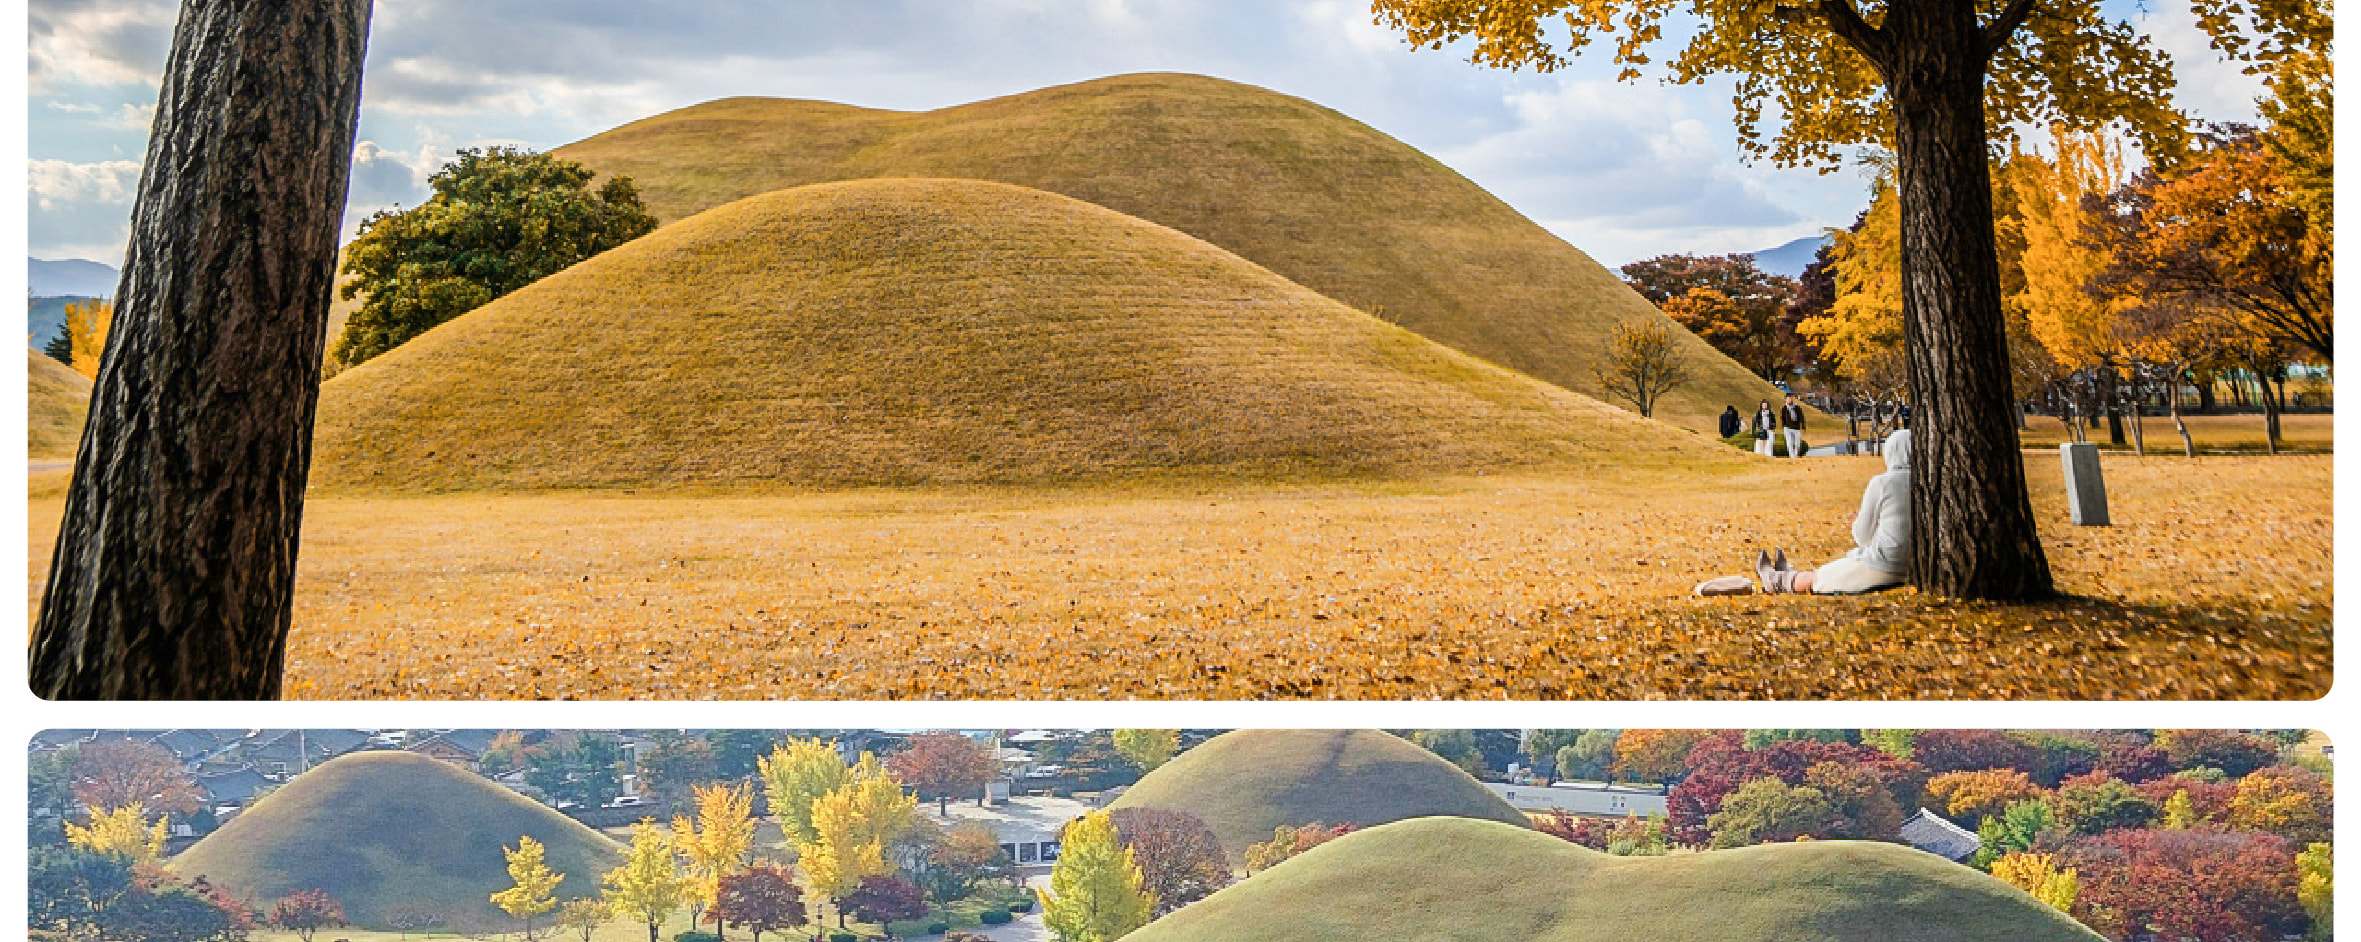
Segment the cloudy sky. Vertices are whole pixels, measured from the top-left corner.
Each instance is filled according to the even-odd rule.
[[[1621,83],[1598,61],[1548,76],[1478,69],[1450,51],[1415,51],[1372,23],[1365,0],[606,0],[377,0],[347,224],[380,207],[418,203],[427,177],[458,148],[500,143],[547,150],[645,115],[729,95],[818,99],[917,111],[1124,72],[1187,70],[1254,84],[1321,102],[1430,153],[1609,265],[1672,251],[1726,252],[1764,249],[1850,221],[1868,197],[1863,176],[1743,163],[1730,124],[1727,87]],[[31,255],[118,262],[176,4],[168,0],[31,0],[29,25],[28,218]],[[2251,120],[2254,85],[2207,52],[2184,11],[2165,6],[2152,15],[2126,8],[2182,65],[2182,105],[2206,118]]]

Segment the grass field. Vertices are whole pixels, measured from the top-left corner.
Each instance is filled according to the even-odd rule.
[[[36,351],[28,351],[27,425],[28,437],[28,457],[35,461],[71,459],[76,451],[86,418],[91,390],[91,381],[54,359]]]
[[[1126,937],[1134,942],[1359,942],[1374,939],[1456,940],[1460,942],[1789,942],[1793,940],[1876,940],[1884,942],[2096,942],[2100,937],[2029,895],[1985,874],[1899,844],[1853,841],[1798,842],[1652,857],[1614,857],[1529,830],[1486,821],[1436,817],[1391,824],[1340,837],[1188,906]]]
[[[1398,736],[1375,730],[1284,730],[1252,729],[1227,732],[1183,753],[1143,777],[1109,807],[1156,808],[1190,813],[1207,822],[1233,863],[1242,861],[1247,845],[1271,840],[1274,827],[1316,823],[1374,826],[1412,817],[1450,815],[1521,824],[1528,818],[1456,766]]]
[[[1859,598],[1689,597],[1695,581],[1744,569],[1757,548],[1780,545],[1805,564],[1837,554],[1874,457],[1750,463],[1741,473],[1650,468],[1590,479],[1492,477],[1425,483],[1007,490],[949,488],[698,497],[619,494],[316,499],[308,505],[287,691],[302,698],[1736,698],[2283,698],[2320,696],[2330,685],[2332,462],[2328,456],[2105,458],[2115,527],[2083,530],[2066,525],[2056,457],[2028,454],[2034,501],[2064,600],[2020,607],[1949,602],[1902,591]],[[29,575],[37,604],[61,509],[62,474],[35,475]]]

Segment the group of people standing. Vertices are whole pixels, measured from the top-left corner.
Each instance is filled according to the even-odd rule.
[[[1803,454],[1802,435],[1805,423],[1804,409],[1792,392],[1786,395],[1783,405],[1775,412],[1768,400],[1761,400],[1755,413],[1746,424],[1746,429],[1756,440],[1755,453],[1767,456],[1775,454],[1772,436],[1775,431],[1783,434],[1787,455],[1800,458]],[[1724,439],[1740,435],[1742,419],[1734,406],[1727,406],[1720,419],[1720,432]]]

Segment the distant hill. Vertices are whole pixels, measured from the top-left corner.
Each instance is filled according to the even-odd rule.
[[[1410,741],[1378,730],[1246,730],[1227,732],[1181,754],[1132,785],[1111,807],[1159,808],[1193,813],[1208,822],[1234,862],[1241,858],[1247,844],[1271,840],[1274,827],[1319,823],[1372,826],[1420,816],[1446,815],[1523,825],[1530,819],[1464,771]]]
[[[116,268],[102,263],[79,259],[47,260],[29,257],[29,288],[32,296],[114,297],[118,289],[120,274]]]
[[[1655,857],[1613,857],[1535,831],[1466,818],[1430,817],[1389,824],[1331,841],[1175,912],[1125,937],[1127,942],[1363,942],[1374,939],[1448,939],[1460,942],[2015,942],[2097,942],[2100,937],[2027,894],[1980,872],[1905,846],[1871,842],[1807,842]]]
[[[32,349],[41,350],[52,340],[63,333],[65,322],[65,309],[68,304],[96,300],[94,296],[68,296],[38,296],[30,299],[27,326],[28,344]]]
[[[635,179],[651,211],[668,223],[729,201],[789,186],[856,178],[951,177],[996,180],[1072,196],[1202,238],[1310,289],[1459,350],[1586,394],[1600,394],[1590,368],[1601,360],[1605,330],[1624,319],[1661,321],[1661,314],[1609,271],[1443,164],[1353,119],[1316,104],[1261,88],[1195,75],[1123,75],[923,113],[890,112],[822,102],[757,98],[724,99],[650,117],[556,150],[557,155]],[[1658,416],[1699,429],[1711,427],[1723,404],[1777,396],[1771,386],[1694,338],[1686,339],[1698,378],[1666,399]]]
[[[35,461],[63,460],[73,458],[86,420],[92,383],[79,373],[38,351],[28,350],[27,424],[28,428],[28,458]]]
[[[1824,234],[1794,240],[1775,248],[1752,253],[1758,269],[1770,273],[1784,275],[1791,278],[1798,277],[1814,260],[1821,247],[1830,243],[1831,238]]]
[[[863,180],[790,189],[739,201],[666,226],[431,331],[324,384],[311,480],[316,486],[406,490],[709,485],[753,482],[824,485],[1071,481],[1178,472],[1253,479],[1458,472],[1526,466],[1626,466],[1675,453],[1713,461],[1726,447],[1471,358],[1327,299],[1203,241],[1088,203],[1023,187],[969,180]]]
[[[262,906],[295,890],[320,889],[342,904],[350,920],[360,928],[383,928],[385,914],[398,906],[420,906],[498,929],[514,923],[488,903],[489,894],[510,887],[503,850],[529,834],[546,846],[546,864],[566,877],[556,892],[559,899],[595,895],[605,872],[620,863],[621,848],[602,835],[550,809],[456,766],[406,750],[354,753],[331,760],[283,785],[167,863],[169,870],[186,878],[202,877]]]

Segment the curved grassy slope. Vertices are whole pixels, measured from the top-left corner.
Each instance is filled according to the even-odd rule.
[[[2100,937],[2013,887],[1977,871],[1904,846],[1870,842],[1811,842],[1659,857],[1612,857],[1530,830],[1459,818],[1423,818],[1341,837],[1191,905],[1126,937],[1127,942],[1359,942],[1372,939],[1450,939],[1465,942],[1778,942],[2094,942]]]
[[[28,350],[27,424],[28,428],[28,459],[35,461],[71,459],[76,451],[86,420],[92,385],[87,378],[41,352]]]
[[[1315,291],[1467,352],[1586,394],[1600,393],[1592,374],[1606,328],[1626,318],[1662,318],[1660,313],[1601,266],[1440,162],[1351,118],[1303,100],[1260,88],[1197,75],[1147,74],[1118,76],[923,113],[878,111],[822,102],[755,98],[725,99],[654,116],[557,150],[600,171],[631,175],[652,211],[668,222],[738,198],[787,186],[867,177],[962,177],[1003,181],[1065,194],[1187,232],[1243,256]],[[1778,398],[1772,387],[1694,338],[1687,338],[1698,378],[1660,406],[1659,416],[1707,429],[1724,404]]]
[[[749,198],[667,226],[432,331],[325,384],[319,413],[314,485],[407,489],[581,487],[778,482],[821,485],[1056,481],[1174,471],[1253,477],[1420,473],[1533,465],[1660,460],[1669,452],[1718,458],[1727,448],[1467,357],[1317,295],[1204,242],[1091,204],[1027,188],[970,180],[867,180],[805,187]]]
[[[502,850],[529,834],[546,845],[546,864],[566,877],[556,892],[559,899],[597,894],[602,875],[621,861],[619,845],[581,824],[465,770],[415,753],[379,750],[342,756],[296,777],[169,862],[170,870],[186,877],[201,876],[261,905],[295,890],[320,888],[343,904],[349,920],[360,927],[377,926],[390,906],[424,906],[436,911],[507,920],[488,902],[488,895],[511,886]]]
[[[1250,730],[1228,732],[1185,752],[1141,779],[1109,807],[1161,808],[1192,813],[1207,821],[1233,860],[1241,858],[1246,844],[1270,840],[1274,827],[1312,823],[1351,823],[1366,827],[1423,816],[1445,815],[1522,825],[1529,819],[1460,769],[1416,745],[1391,734],[1372,730]]]

